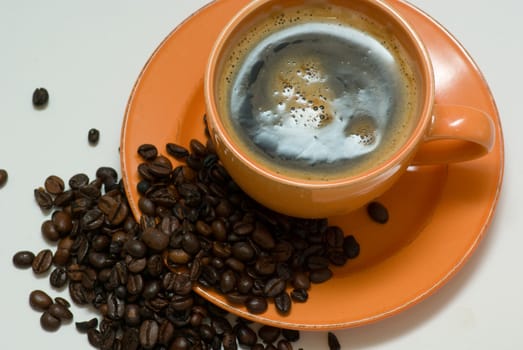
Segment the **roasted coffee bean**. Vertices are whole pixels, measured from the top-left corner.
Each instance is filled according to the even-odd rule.
[[[191,344],[187,338],[183,336],[177,336],[172,342],[169,348],[169,350],[187,350],[191,349]]]
[[[44,188],[39,188],[34,190],[34,196],[37,203],[40,208],[44,210],[48,210],[52,208],[53,206],[53,199],[50,194],[46,192]]]
[[[348,259],[353,259],[359,256],[360,250],[360,246],[358,242],[356,240],[354,236],[350,235],[350,236],[345,237],[343,244],[343,251],[345,255]]]
[[[137,153],[145,160],[153,160],[158,156],[158,152],[157,147],[151,144],[143,144],[139,146]]]
[[[73,227],[73,223],[70,214],[64,211],[55,211],[52,216],[52,221],[56,230],[60,235],[61,236],[70,233]]]
[[[328,259],[322,256],[314,255],[315,256],[310,256],[306,259],[306,263],[307,267],[311,270],[315,270],[327,268],[329,266],[330,262]]]
[[[52,332],[57,331],[60,327],[61,323],[60,319],[52,315],[47,311],[46,311],[41,315],[40,319],[40,323],[42,328],[47,331]]]
[[[100,132],[99,130],[95,128],[91,128],[88,132],[88,140],[89,144],[94,145],[95,145],[98,143],[100,136]]]
[[[299,331],[291,329],[282,329],[282,336],[287,340],[291,342],[295,342],[299,340],[300,339],[300,335]]]
[[[310,285],[310,281],[308,276],[305,272],[301,271],[296,271],[298,272],[295,272],[292,278],[292,284],[295,288],[300,289],[309,289]]]
[[[274,260],[271,256],[261,256],[256,260],[255,264],[255,268],[256,272],[262,275],[271,275],[275,272],[276,268],[276,264]]]
[[[127,290],[130,294],[135,295],[137,295],[141,293],[143,289],[143,277],[139,274],[130,274],[128,278],[126,286],[127,286]]]
[[[285,290],[286,286],[286,281],[280,278],[272,278],[266,282],[264,289],[264,294],[268,297],[275,297],[280,294]]]
[[[245,305],[248,311],[254,314],[260,314],[266,311],[268,307],[268,305],[267,300],[263,297],[257,296],[253,296],[251,297],[250,297],[246,300]]]
[[[75,193],[71,190],[66,190],[56,196],[54,200],[54,205],[58,207],[65,207],[67,206],[73,201]]]
[[[189,232],[183,235],[182,243],[182,247],[188,254],[195,255],[200,251],[201,247],[200,241],[196,235],[192,233]]]
[[[167,143],[166,146],[166,150],[168,154],[179,160],[184,160],[189,155],[189,151],[185,148],[182,146],[172,143]]]
[[[144,257],[147,251],[147,247],[145,243],[139,240],[133,240],[135,239],[131,240],[128,240],[124,245],[124,250],[133,257],[136,258],[140,258]]]
[[[68,182],[69,185],[71,189],[75,190],[85,186],[89,184],[89,178],[86,174],[82,173],[78,173],[70,178]]]
[[[195,139],[191,139],[189,145],[191,152],[196,156],[202,158],[206,156],[207,155],[207,151],[206,146],[202,144],[199,140]]]
[[[57,228],[54,223],[50,220],[46,220],[42,223],[41,228],[41,232],[44,238],[50,241],[58,241],[60,238],[60,234],[57,229]]]
[[[64,287],[67,283],[68,282],[68,278],[67,273],[65,269],[61,267],[56,267],[50,275],[49,281],[50,280],[51,285],[56,288],[60,288]]]
[[[73,319],[73,315],[69,309],[63,305],[58,303],[53,303],[55,304],[50,305],[47,311],[53,316],[61,320],[62,321],[68,321]]]
[[[125,322],[128,326],[136,326],[140,325],[141,320],[140,307],[136,304],[127,304],[125,308],[124,318]]]
[[[289,341],[283,339],[279,341],[278,340],[277,346],[277,350],[293,350],[293,346],[292,345]]]
[[[30,305],[37,310],[44,311],[48,309],[53,303],[53,301],[51,297],[46,293],[40,290],[34,290],[34,291],[30,293],[29,300]]]
[[[8,172],[4,169],[0,169],[0,188],[4,186],[7,182],[8,178]]]
[[[139,338],[141,346],[146,349],[151,349],[157,344],[159,333],[159,327],[157,322],[153,320],[145,320],[140,327],[139,334]]]
[[[61,297],[55,297],[54,299],[55,303],[59,304],[67,308],[70,308],[71,304],[65,299]]]
[[[51,250],[49,249],[44,249],[37,254],[33,260],[32,265],[32,269],[35,274],[42,274],[48,271],[53,261],[53,254]]]
[[[163,268],[163,264],[162,257],[159,255],[155,254],[155,255],[150,256],[147,261],[147,273],[153,277],[159,277],[162,272]]]
[[[89,210],[84,214],[80,220],[80,224],[83,229],[90,231],[98,229],[103,225],[105,218],[105,217],[102,211],[98,208],[94,208]]]
[[[76,322],[75,325],[77,330],[82,333],[86,333],[91,329],[95,329],[98,325],[98,319],[96,318],[89,319],[91,320],[80,322]]]
[[[273,343],[279,338],[281,331],[281,329],[276,327],[265,325],[264,325],[258,330],[258,334],[261,339],[266,343]]]
[[[33,253],[29,251],[20,251],[13,255],[12,261],[15,266],[19,268],[28,268],[32,266],[32,263],[35,257],[34,253]]]
[[[262,248],[267,250],[271,250],[275,247],[276,243],[273,236],[272,235],[264,225],[258,224],[252,233],[251,238],[252,236],[252,240]]]
[[[156,211],[156,207],[153,201],[146,197],[141,197],[138,202],[138,206],[142,213],[146,215],[154,215]]]
[[[277,311],[282,314],[288,314],[290,311],[292,303],[291,299],[289,295],[286,291],[283,291],[283,292],[274,297],[274,300]]]
[[[307,301],[308,299],[308,294],[307,290],[303,289],[295,289],[290,293],[291,298],[293,301],[302,303]]]
[[[155,228],[147,228],[143,233],[142,237],[142,241],[150,248],[156,251],[162,251],[166,249],[169,244],[169,236],[168,236],[159,230]]]
[[[328,332],[328,342],[329,350],[340,350],[341,348],[341,346],[335,334],[331,332]]]
[[[312,283],[322,283],[328,280],[333,276],[332,271],[328,268],[324,268],[322,269],[314,270],[310,272],[309,278]]]
[[[266,349],[264,345],[260,343],[258,343],[254,344],[254,345],[250,347],[250,350],[264,350]]]
[[[64,186],[65,188],[64,182],[60,177],[53,175],[50,176],[46,178],[44,185],[45,189],[48,193],[56,195],[62,193],[64,190]]]
[[[45,88],[41,87],[34,90],[32,97],[32,102],[35,107],[40,108],[46,106],[49,100],[49,94],[47,90]]]
[[[220,283],[220,288],[223,293],[228,293],[232,291],[236,286],[237,278],[236,280],[236,275],[233,270],[228,270],[224,272],[223,272],[221,276]]]
[[[167,158],[163,156],[157,156],[149,165],[149,171],[152,176],[156,178],[163,178],[168,177],[171,173],[173,169],[171,161]]]
[[[367,205],[367,212],[371,219],[376,222],[382,224],[384,224],[388,222],[389,218],[389,214],[387,209],[384,205],[379,202],[372,202]]]
[[[242,322],[240,322],[235,329],[236,336],[240,345],[248,346],[252,346],[256,344],[257,338],[256,332],[254,331],[248,326]]]
[[[237,350],[238,348],[235,335],[231,332],[227,332],[223,334],[223,336],[222,341],[224,350]]]
[[[247,262],[253,259],[255,255],[255,252],[252,246],[252,245],[247,242],[242,241],[240,242],[236,242],[232,247],[232,253],[234,257],[243,262]]]

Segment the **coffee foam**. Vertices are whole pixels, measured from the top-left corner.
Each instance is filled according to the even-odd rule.
[[[391,126],[398,132],[387,137],[385,142],[380,144],[382,135],[376,131],[381,122],[364,113],[352,113],[350,123],[335,115],[336,110],[351,109],[344,98],[337,98],[329,88],[325,86],[325,68],[317,58],[312,56],[299,57],[295,62],[282,62],[272,80],[268,85],[272,87],[271,105],[276,106],[276,110],[267,109],[260,111],[259,118],[269,125],[294,126],[279,130],[280,134],[261,129],[255,137],[257,142],[277,145],[279,154],[288,155],[296,155],[300,158],[310,158],[312,150],[328,162],[340,150],[362,155],[374,151],[378,146],[385,150],[395,149],[406,141],[412,124],[408,119],[401,121],[402,125]],[[243,66],[248,67],[244,60],[264,40],[272,40],[270,37],[281,31],[290,31],[301,26],[318,26],[313,30],[320,30],[323,25],[331,25],[329,32],[338,25],[341,36],[345,31],[355,30],[372,36],[382,47],[389,51],[402,72],[404,89],[408,96],[399,105],[407,110],[398,113],[409,114],[409,118],[414,118],[417,94],[414,76],[398,42],[391,37],[386,36],[387,30],[361,15],[341,9],[329,7],[330,8],[299,8],[289,9],[257,23],[253,29],[243,34],[231,50],[223,64],[221,84],[217,89],[218,93],[217,97],[220,113],[228,113],[229,107],[227,103],[236,78]],[[325,179],[356,174],[390,157],[391,153],[383,150],[375,156],[358,163],[353,162],[349,169],[333,171],[327,168],[315,167],[316,159],[311,159],[311,172],[305,176],[311,179]],[[295,170],[286,166],[287,161],[277,161],[267,158],[264,162],[275,171],[291,175],[304,175],[303,169]],[[337,145],[325,145],[315,142],[314,132],[320,131],[324,140],[341,138],[336,133],[343,132],[347,142]],[[246,147],[253,155],[263,161],[259,151],[242,136],[233,132],[233,138],[238,142],[246,143]],[[235,130],[234,121],[224,117],[225,126],[230,130]],[[294,140],[282,145],[282,138]],[[273,50],[283,50],[285,45],[281,45]],[[233,106],[231,113],[236,113]]]

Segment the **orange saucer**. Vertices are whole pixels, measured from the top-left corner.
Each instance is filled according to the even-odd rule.
[[[379,200],[389,208],[390,220],[385,226],[371,222],[363,209],[343,217],[330,218],[329,223],[340,225],[347,234],[353,234],[361,244],[361,256],[335,271],[334,277],[329,282],[311,287],[308,303],[294,304],[288,317],[279,315],[272,306],[262,315],[252,315],[243,308],[229,305],[224,298],[214,292],[197,288],[197,292],[228,311],[257,322],[288,328],[315,330],[353,327],[373,322],[398,313],[429,296],[451,278],[472,254],[486,232],[497,203],[503,175],[503,138],[496,106],[487,84],[476,65],[457,41],[438,24],[425,14],[408,4],[397,0],[389,0],[417,30],[425,42],[433,61],[436,78],[436,101],[443,104],[463,104],[483,110],[491,115],[496,127],[496,142],[491,154],[478,160],[454,165],[411,168],[393,188]],[[140,162],[136,152],[141,143],[154,143],[161,151],[169,141],[187,146],[191,138],[204,139],[202,116],[205,110],[203,94],[203,74],[209,52],[220,30],[241,7],[247,4],[250,0],[220,0],[212,3],[190,17],[169,35],[153,54],[138,78],[130,98],[123,125],[121,139],[121,164],[126,191],[135,216],[139,217],[137,185],[138,181],[137,167]]]

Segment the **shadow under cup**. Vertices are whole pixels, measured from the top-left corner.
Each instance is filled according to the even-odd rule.
[[[393,9],[379,1],[361,0],[349,1],[280,1],[262,0],[251,3],[240,12],[221,33],[211,53],[205,76],[205,96],[209,131],[221,161],[234,179],[245,192],[262,204],[281,213],[299,217],[325,217],[345,214],[370,202],[391,187],[409,165],[423,139],[431,119],[434,101],[434,81],[431,63],[425,48],[415,32]],[[358,87],[348,100],[343,99],[368,73],[355,70],[375,52],[375,48],[385,51],[399,73],[394,76],[394,84],[378,83],[368,89]],[[365,97],[370,97],[370,107],[383,111],[384,117],[368,127],[365,119],[369,113],[361,113],[357,103]],[[390,72],[381,62],[369,60],[368,66],[375,69],[376,78],[385,79]],[[336,47],[348,47],[341,56],[341,63],[315,64],[315,58],[335,59]],[[366,154],[349,160],[350,151],[374,147]],[[330,158],[339,152],[350,161],[344,163]],[[327,157],[319,161],[313,157],[316,152]],[[379,131],[383,119],[388,123],[384,132]],[[358,123],[363,125],[358,133],[351,133]],[[331,73],[348,70],[353,69],[350,73],[338,75]],[[348,141],[361,143],[353,147]],[[360,50],[370,54],[359,56]],[[373,45],[369,50],[367,40]]]

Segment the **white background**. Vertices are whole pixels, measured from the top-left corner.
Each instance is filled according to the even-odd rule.
[[[140,71],[154,49],[177,24],[208,1],[204,0],[93,0],[89,1],[53,0],[0,0],[0,167],[9,170],[9,181],[0,193],[0,349],[90,349],[86,337],[76,332],[73,325],[67,325],[55,334],[46,333],[39,327],[39,314],[29,307],[27,300],[30,290],[41,288],[57,295],[49,286],[47,279],[38,279],[29,271],[15,269],[11,262],[12,254],[21,249],[37,251],[46,246],[40,235],[40,224],[44,217],[33,201],[33,189],[41,185],[48,175],[55,174],[67,179],[75,173],[84,172],[93,177],[97,167],[104,165],[119,167],[118,149],[121,123],[129,94]],[[474,255],[459,273],[435,295],[399,315],[372,325],[336,332],[344,349],[523,349],[523,216],[521,209],[523,194],[523,135],[523,72],[523,3],[519,0],[413,0],[412,2],[435,18],[457,37],[474,58],[488,81],[498,105],[505,137],[506,163],[503,190],[494,220],[485,238]],[[296,348],[319,349],[327,347],[325,333],[304,333]],[[35,110],[31,103],[32,92],[38,86],[45,86],[52,96],[46,110]],[[90,147],[87,142],[87,130],[95,126],[102,132],[98,147]],[[75,308],[76,320],[83,320],[90,316],[87,310]]]

